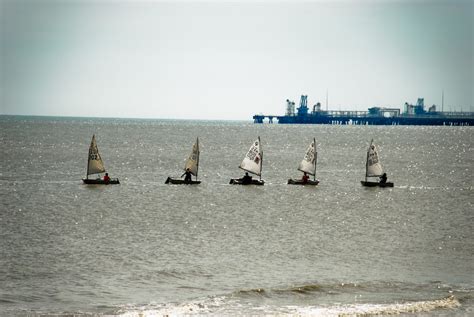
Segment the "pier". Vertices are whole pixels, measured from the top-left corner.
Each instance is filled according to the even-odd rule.
[[[282,116],[274,115],[257,114],[253,116],[254,123],[263,123],[267,120],[268,123],[273,123],[276,118],[280,124],[319,124],[342,125],[430,125],[437,126],[441,125],[452,126],[474,126],[474,112],[438,112],[435,105],[431,106],[428,111],[425,111],[423,98],[419,98],[416,105],[405,103],[405,110],[402,114],[399,108],[389,108],[373,107],[368,109],[368,111],[345,111],[321,110],[321,106],[318,102],[309,113],[307,105],[307,96],[302,95],[300,105],[294,112],[294,102],[287,100],[287,114]]]

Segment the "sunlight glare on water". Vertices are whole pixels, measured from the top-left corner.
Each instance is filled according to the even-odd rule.
[[[52,314],[56,316],[97,314],[101,315],[148,316],[192,314],[219,315],[317,315],[399,313],[465,316],[473,312],[473,186],[472,169],[474,162],[473,128],[469,127],[265,125],[236,122],[14,117],[2,116],[0,120],[2,157],[0,171],[1,201],[0,226],[0,316]],[[244,175],[238,166],[252,143],[260,135],[264,153],[262,178],[265,186],[232,186],[228,180]],[[99,150],[110,175],[120,179],[121,185],[105,186],[83,185],[81,179],[85,177],[88,149],[92,134],[96,135]],[[377,144],[381,161],[394,188],[364,188],[359,182],[364,179],[366,151],[371,139]],[[317,140],[318,159],[317,172],[318,186],[288,186],[287,179],[302,177],[297,167],[313,137]],[[201,150],[198,186],[164,185],[167,176],[179,177],[197,136]]]

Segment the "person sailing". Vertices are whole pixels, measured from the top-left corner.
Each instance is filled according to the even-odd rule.
[[[384,172],[382,176],[380,176],[380,182],[381,184],[385,184],[387,181],[387,174],[385,173]]]
[[[252,176],[249,175],[247,171],[242,179],[242,184],[246,185],[247,184],[251,184],[252,182]]]
[[[309,179],[309,177],[305,171],[302,177],[302,182],[303,184],[307,184]]]
[[[110,178],[108,174],[109,173],[105,173],[104,178],[103,176],[103,180],[105,183],[109,183],[110,182]]]
[[[191,176],[192,176],[191,172],[189,168],[187,168],[185,172],[185,173],[182,174],[181,177],[185,176],[184,182],[185,181],[186,183],[190,183],[192,180]]]

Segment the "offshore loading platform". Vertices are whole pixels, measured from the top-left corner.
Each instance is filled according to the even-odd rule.
[[[302,95],[300,101],[299,107],[295,110],[295,103],[287,99],[287,103],[286,114],[283,116],[258,114],[253,116],[254,123],[263,123],[267,117],[270,124],[276,118],[280,124],[318,124],[353,125],[437,125],[460,126],[474,126],[474,112],[452,112],[436,111],[436,105],[431,106],[425,111],[424,98],[419,98],[415,106],[406,102],[403,114],[399,108],[393,108],[373,107],[368,109],[368,111],[336,111],[322,110],[319,102],[313,106],[311,113],[307,105],[307,95]]]

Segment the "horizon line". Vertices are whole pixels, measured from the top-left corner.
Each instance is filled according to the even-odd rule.
[[[172,118],[168,118],[146,117],[117,117],[95,116],[81,116],[59,115],[48,115],[26,114],[0,114],[0,117],[29,117],[52,118],[68,118],[73,119],[73,118],[96,119],[117,119],[140,120],[155,120],[178,121],[227,121],[231,122],[234,121],[253,122],[253,119],[206,119]]]

